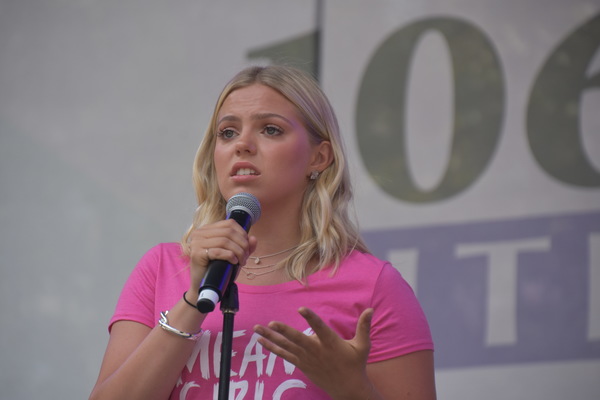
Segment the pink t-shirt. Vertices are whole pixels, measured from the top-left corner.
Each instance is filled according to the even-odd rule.
[[[235,316],[230,390],[235,392],[235,400],[300,399],[329,399],[327,395],[317,387],[297,368],[265,350],[257,341],[258,336],[252,330],[253,326],[276,320],[281,321],[306,334],[312,334],[310,327],[297,311],[302,305],[312,309],[335,331],[346,340],[354,336],[359,315],[370,306],[375,310],[372,321],[370,363],[385,360],[421,350],[433,350],[433,345],[427,320],[412,290],[395,268],[371,255],[354,251],[343,262],[334,276],[329,268],[313,274],[308,278],[308,287],[296,281],[270,286],[255,286],[238,284],[240,309]],[[126,282],[110,324],[120,320],[129,320],[155,327],[161,311],[168,310],[181,299],[183,293],[189,286],[188,258],[182,256],[179,244],[169,243],[156,246],[144,255]],[[217,399],[223,317],[218,307],[209,313],[202,326],[204,333],[183,370],[179,381],[169,399]]]

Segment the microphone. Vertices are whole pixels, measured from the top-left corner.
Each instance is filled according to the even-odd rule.
[[[213,311],[216,305],[221,299],[231,281],[233,281],[237,275],[238,269],[238,264],[234,265],[224,260],[211,260],[206,273],[201,283],[197,303],[197,307],[201,313],[207,313]],[[260,203],[256,197],[248,193],[243,192],[235,195],[230,198],[227,203],[226,210],[227,215],[226,219],[233,219],[248,232],[250,228],[259,218],[261,214]]]

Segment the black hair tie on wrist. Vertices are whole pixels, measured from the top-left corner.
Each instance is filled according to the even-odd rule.
[[[192,303],[188,301],[186,297],[187,292],[186,290],[183,294],[183,300],[189,305],[195,309],[199,311],[197,307],[197,306]]]

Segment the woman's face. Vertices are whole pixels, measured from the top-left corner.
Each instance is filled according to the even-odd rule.
[[[233,91],[225,100],[217,116],[217,135],[214,153],[214,160],[219,188],[225,200],[240,192],[249,192],[258,197],[264,209],[268,203],[284,204],[295,203],[299,206],[308,183],[308,177],[312,171],[320,168],[318,163],[323,157],[323,148],[330,148],[329,142],[313,144],[294,105],[275,90],[260,84],[253,85]]]

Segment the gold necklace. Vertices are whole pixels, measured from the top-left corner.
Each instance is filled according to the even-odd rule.
[[[274,264],[270,264],[262,266],[263,265],[257,266],[253,266],[251,267],[247,265],[241,268],[245,268],[247,270],[256,270],[263,269],[275,266],[278,263],[272,263]]]
[[[285,253],[290,251],[294,249],[299,246],[294,246],[287,249],[283,250],[279,252],[274,253],[262,256],[249,256],[250,259],[253,259],[255,264],[259,264],[261,260],[261,259],[268,258]]]
[[[273,272],[283,267],[283,264],[278,266],[276,265],[280,263],[275,263],[277,264],[272,264],[262,267],[255,267],[251,268],[245,266],[241,267],[242,270],[246,276],[247,279],[252,280],[259,276],[265,275]],[[259,272],[254,272],[251,270],[257,270],[266,268],[271,267],[272,267],[275,266],[275,268],[273,268],[267,271]]]

